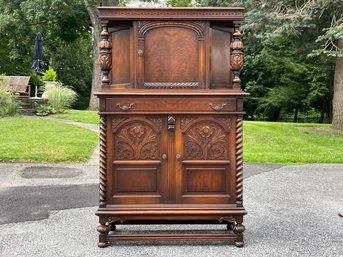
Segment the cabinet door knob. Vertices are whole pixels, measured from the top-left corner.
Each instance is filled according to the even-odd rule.
[[[138,50],[138,54],[139,56],[143,56],[143,50]]]
[[[213,110],[218,111],[222,110],[226,105],[227,104],[223,104],[220,106],[213,106],[213,104],[211,103],[208,104]]]
[[[165,154],[162,154],[162,158],[164,161],[167,160],[168,156],[167,158],[167,154],[163,153]]]
[[[176,154],[176,158],[177,160],[181,160],[182,157],[181,154]]]
[[[130,103],[129,106],[124,106],[126,105],[122,106],[121,105],[120,103],[117,103],[117,105],[121,110],[126,111],[130,110],[131,108],[134,104],[135,103]]]

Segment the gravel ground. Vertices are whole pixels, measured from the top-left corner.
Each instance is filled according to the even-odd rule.
[[[143,243],[117,243],[101,250],[96,246],[97,238],[97,218],[94,214],[96,207],[73,209],[52,212],[47,220],[5,224],[0,226],[0,256],[7,256],[88,256],[92,257],[99,256],[166,256],[195,256],[199,257],[222,256],[274,256],[310,256],[327,257],[343,256],[343,218],[339,217],[338,213],[343,211],[343,165],[312,164],[280,167],[273,171],[265,172],[246,178],[244,183],[244,205],[248,212],[244,223],[246,227],[245,236],[245,248],[238,248],[225,242],[211,243],[159,242],[147,244]],[[148,226],[118,226],[118,230],[133,229],[148,229]],[[159,226],[159,229],[182,229],[185,225]],[[199,228],[211,228],[212,226],[195,226]]]

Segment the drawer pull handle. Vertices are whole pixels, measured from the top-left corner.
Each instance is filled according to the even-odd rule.
[[[121,105],[120,103],[117,103],[117,105],[121,110],[126,111],[130,110],[131,108],[134,104],[135,103],[130,103],[129,106],[124,106],[126,105],[122,106]]]
[[[208,104],[213,110],[218,111],[222,110],[226,105],[227,104],[223,104],[220,106],[213,106],[213,104],[211,103]]]

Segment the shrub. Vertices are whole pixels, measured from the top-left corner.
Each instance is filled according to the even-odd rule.
[[[47,115],[56,113],[56,110],[52,107],[48,105],[39,105],[36,109],[36,115],[39,116],[47,116]]]
[[[43,74],[42,79],[44,81],[55,81],[57,77],[57,74],[55,70],[50,66],[49,66],[48,70],[45,71],[41,74]]]
[[[7,91],[2,87],[0,87],[0,117],[9,116],[13,116],[17,113],[19,105],[15,102],[15,97],[9,92]]]
[[[71,106],[72,103],[76,100],[77,96],[76,92],[74,91],[70,88],[64,85],[60,82],[53,86],[49,86],[44,92],[44,95],[47,97],[49,105],[57,112],[62,112],[66,109]]]

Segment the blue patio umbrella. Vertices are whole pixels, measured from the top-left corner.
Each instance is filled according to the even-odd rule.
[[[43,68],[41,63],[42,53],[43,42],[43,38],[40,32],[38,32],[35,39],[34,54],[34,61],[31,68],[37,73],[43,71]],[[35,92],[35,97],[32,97],[36,99],[40,98],[37,96],[38,90],[38,86],[36,81]]]
[[[32,69],[37,72],[41,72],[43,69],[41,62],[42,55],[43,39],[43,38],[40,32],[38,32],[36,38],[35,37],[34,55],[34,61],[32,65]]]

